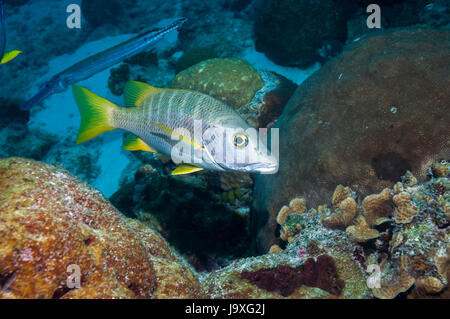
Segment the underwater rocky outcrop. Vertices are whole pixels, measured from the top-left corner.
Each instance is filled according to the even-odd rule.
[[[331,0],[322,1],[306,0],[265,0],[260,3],[255,19],[254,29],[256,49],[263,52],[276,63],[282,65],[292,65],[304,68],[318,61],[320,57],[319,49],[326,45],[331,46],[335,43],[344,43],[347,36],[347,28],[344,7]]]
[[[179,251],[195,261],[196,268],[201,269],[217,268],[227,259],[239,257],[248,253],[250,242],[248,227],[248,213],[241,212],[241,207],[248,207],[251,199],[245,189],[240,187],[250,183],[236,178],[237,185],[233,184],[233,179],[224,181],[220,184],[221,179],[216,173],[212,172],[182,176],[171,176],[170,172],[174,166],[155,162],[154,166],[147,164],[139,168],[131,181],[124,182],[119,190],[110,198],[113,204],[127,215],[138,219],[147,224],[155,224],[166,239]]]
[[[397,31],[366,38],[351,44],[342,55],[327,64],[303,83],[289,101],[276,125],[280,130],[280,169],[276,175],[262,175],[256,177],[253,206],[255,210],[252,222],[255,232],[254,241],[260,251],[267,251],[276,240],[276,216],[281,206],[292,198],[301,196],[313,205],[317,205],[325,198],[330,198],[335,187],[340,184],[347,185],[363,196],[381,191],[386,187],[391,187],[409,169],[421,182],[426,177],[428,165],[449,157],[450,147],[448,138],[450,118],[446,103],[450,100],[448,69],[442,67],[450,64],[449,30],[414,29]]]
[[[393,187],[363,198],[349,187],[338,186],[332,197],[332,204],[312,207],[302,198],[294,198],[279,211],[277,221],[280,225],[280,245],[272,246],[269,252],[260,256],[237,259],[218,269],[200,274],[190,270],[191,266],[172,249],[157,231],[158,223],[149,221],[142,222],[123,216],[97,191],[63,169],[53,165],[20,158],[0,159],[0,250],[0,298],[373,298],[394,298],[400,296],[410,298],[448,298],[450,273],[449,269],[450,189],[448,163],[435,163],[430,169],[429,181],[421,183],[409,172]],[[69,288],[66,284],[75,282],[72,275],[79,268],[80,288]],[[353,230],[362,224],[366,224],[359,233]],[[366,233],[372,236],[354,236]]]
[[[99,192],[61,168],[56,166],[19,158],[0,159],[0,251],[0,298],[187,298],[201,297],[199,282],[191,271],[178,260],[164,239],[154,230],[145,226],[139,222],[125,217],[112,206]],[[75,278],[76,271],[79,271],[81,288],[69,289],[67,283]]]

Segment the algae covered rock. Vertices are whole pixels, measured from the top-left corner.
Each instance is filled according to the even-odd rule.
[[[291,223],[297,224],[300,219],[294,217],[302,216],[300,231],[296,233],[282,251],[279,246],[275,254],[273,249],[267,254],[260,256],[240,259],[223,268],[207,274],[201,279],[203,292],[212,298],[287,298],[291,299],[344,298],[371,298],[371,292],[366,283],[366,275],[358,260],[353,258],[354,246],[346,233],[327,229],[321,225],[320,215],[312,209],[307,212],[291,214],[287,219],[285,226],[290,227]]]
[[[261,251],[267,251],[276,237],[276,216],[281,206],[292,198],[302,196],[311,204],[319,204],[323,198],[330,198],[335,187],[340,184],[349,186],[363,196],[379,192],[386,187],[392,187],[408,169],[421,181],[427,174],[429,164],[448,158],[450,153],[449,132],[450,114],[448,110],[450,80],[448,73],[450,42],[450,32],[446,30],[420,30],[402,30],[367,38],[354,43],[338,58],[330,62],[304,82],[296,91],[286,106],[276,126],[280,128],[280,168],[277,174],[256,176],[253,206],[256,212],[252,224],[256,232],[255,243]]]
[[[203,61],[179,73],[174,79],[171,84],[171,88],[188,89],[195,90],[212,96],[224,102],[233,108],[237,108],[251,101],[257,91],[263,87],[263,80],[257,71],[249,64],[242,60],[234,58],[216,58]]]
[[[127,219],[116,210],[100,193],[66,171],[56,166],[19,158],[0,159],[0,252],[0,275],[1,281],[0,298],[139,298],[196,297],[200,296],[199,283],[190,271],[178,263],[164,239],[155,231],[134,220]],[[74,288],[67,283],[77,283],[79,277],[80,288]]]

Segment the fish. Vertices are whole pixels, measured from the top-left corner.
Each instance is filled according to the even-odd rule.
[[[226,171],[272,174],[278,171],[278,159],[269,152],[265,144],[261,142],[258,132],[253,128],[230,106],[208,95],[192,90],[158,88],[142,82],[132,81],[126,83],[124,91],[125,107],[121,107],[97,95],[86,88],[76,85],[72,85],[72,92],[81,116],[81,123],[75,143],[83,143],[105,132],[120,128],[132,134],[124,139],[124,149],[132,151],[139,150],[169,155],[174,163],[179,164],[171,174],[178,175],[193,173],[203,170]]]
[[[151,30],[132,38],[113,47],[93,55],[73,65],[52,77],[48,82],[41,86],[38,92],[20,105],[20,110],[29,110],[35,105],[40,104],[51,95],[65,91],[70,85],[85,79],[118,63],[139,53],[150,49],[167,34],[181,27],[187,19],[185,18],[180,18],[175,21],[163,27]]]
[[[5,21],[3,5],[3,1],[0,1],[1,20],[0,23],[0,64],[4,64],[12,60],[16,57],[22,52],[18,50],[14,50],[6,52],[5,53],[6,43],[6,34]]]

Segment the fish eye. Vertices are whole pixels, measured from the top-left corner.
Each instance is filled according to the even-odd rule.
[[[241,133],[238,133],[233,136],[233,144],[237,147],[241,148],[247,146],[248,144],[248,138],[245,134]]]

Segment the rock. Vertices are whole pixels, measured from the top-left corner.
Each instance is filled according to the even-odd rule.
[[[281,206],[292,198],[301,196],[314,205],[324,198],[330,198],[335,187],[339,184],[348,185],[363,196],[379,192],[386,187],[390,187],[409,169],[420,181],[426,177],[428,165],[449,157],[449,127],[450,117],[446,103],[450,100],[450,81],[446,66],[450,64],[449,49],[450,31],[420,30],[402,30],[368,38],[354,43],[338,58],[330,62],[304,82],[297,90],[286,106],[276,126],[280,128],[280,168],[277,174],[256,176],[253,206],[255,211],[252,223],[256,235],[254,239],[259,251],[266,251],[275,242],[276,216]]]
[[[266,71],[258,71],[265,85],[258,91],[250,102],[240,107],[237,111],[243,119],[244,119],[252,126],[256,128],[269,128],[273,126],[281,114],[290,97],[293,95],[297,86],[296,84],[283,76],[274,72]]]
[[[180,264],[163,238],[156,232],[137,221],[126,218],[113,207],[100,193],[66,171],[56,166],[19,158],[0,159],[0,205],[2,209],[0,216],[0,285],[0,298],[156,298],[201,297],[200,286],[191,271]],[[80,271],[81,287],[74,289],[67,288],[68,276],[72,274],[78,266]]]
[[[304,68],[316,62],[320,57],[318,50],[331,41],[345,42],[347,33],[346,24],[346,18],[342,8],[345,6],[337,6],[335,1],[331,0],[320,1],[308,0],[263,0],[257,13],[254,27],[255,41],[256,49],[265,53],[270,59],[279,64],[298,66]]]
[[[110,75],[108,79],[108,87],[113,94],[117,96],[119,96],[123,94],[126,82],[130,81],[130,76],[131,72],[129,67],[128,64],[122,63],[119,67],[110,69]]]
[[[24,124],[17,122],[9,122],[0,132],[0,158],[5,157],[18,156],[41,160],[58,141],[56,136],[39,129],[30,129]]]
[[[101,138],[78,145],[73,143],[73,137],[71,137],[63,140],[51,148],[47,154],[41,159],[47,163],[64,165],[64,167],[67,171],[90,184],[94,183],[101,171],[101,167],[97,161],[101,154],[99,146],[103,141]]]
[[[202,281],[202,287],[206,294],[212,298],[272,298],[308,299],[313,298],[371,298],[371,293],[366,283],[365,273],[358,260],[353,259],[354,244],[345,232],[327,229],[321,225],[321,214],[312,210],[298,214],[293,214],[288,217],[288,224],[297,223],[298,219],[290,217],[304,216],[301,229],[286,246],[284,250],[272,248],[269,253],[264,255],[236,260],[227,266],[207,274]]]
[[[115,0],[90,0],[88,1],[82,1],[82,8],[83,17],[89,22],[91,26],[95,28],[101,25],[106,24],[117,24],[119,20],[123,15],[124,9],[119,1]]]
[[[249,5],[246,10],[242,10],[238,13],[233,11],[224,9],[220,3],[213,1],[207,1],[197,2],[193,6],[191,2],[185,1],[172,5],[172,17],[173,15],[173,6],[181,6],[182,15],[187,18],[189,22],[184,24],[180,30],[178,38],[179,48],[185,51],[198,47],[203,47],[214,48],[215,53],[221,57],[242,56],[245,51],[253,47],[252,34],[252,30],[253,22],[251,16],[253,13],[253,6]],[[239,0],[239,5],[248,0]],[[225,0],[226,4],[231,4],[230,0]]]
[[[22,124],[26,124],[29,120],[30,116],[30,110],[23,111],[19,109],[19,105],[23,101],[15,99],[9,99],[0,97],[0,126],[5,126],[11,122],[17,122]]]
[[[209,95],[224,102],[233,108],[237,108],[251,101],[257,91],[263,87],[263,80],[257,71],[249,64],[242,60],[234,58],[218,58],[207,60],[199,63],[179,73],[173,80],[171,84],[171,88],[186,89],[192,89]]]
[[[152,216],[162,225],[162,233],[172,246],[184,254],[193,254],[205,264],[209,258],[220,258],[239,257],[246,253],[250,244],[247,223],[246,219],[234,211],[220,199],[221,190],[220,185],[208,184],[207,179],[212,178],[218,182],[218,177],[208,172],[183,176],[171,176],[170,172],[174,166],[161,169],[146,164],[136,172],[134,180],[121,186],[119,190],[111,198],[113,204],[129,216],[135,216],[139,219],[147,219],[148,214]]]

